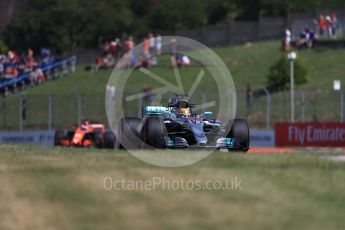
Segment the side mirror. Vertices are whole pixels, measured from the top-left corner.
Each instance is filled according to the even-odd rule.
[[[213,114],[213,113],[209,111],[207,112],[202,113],[205,115],[203,116],[212,116]]]

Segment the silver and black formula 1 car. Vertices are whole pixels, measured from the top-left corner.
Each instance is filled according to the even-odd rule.
[[[246,120],[242,119],[234,119],[231,127],[224,127],[219,120],[209,118],[213,112],[206,112],[202,114],[196,114],[192,112],[195,105],[189,103],[188,99],[184,99],[177,95],[176,98],[169,99],[167,107],[157,106],[147,106],[143,108],[142,118],[136,118],[126,117],[121,119],[119,129],[119,139],[120,143],[123,148],[141,148],[145,147],[166,148],[178,149],[179,148],[208,148],[223,149],[245,151],[249,150],[249,128]]]

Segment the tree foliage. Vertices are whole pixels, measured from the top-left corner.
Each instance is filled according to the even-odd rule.
[[[267,77],[268,81],[267,80],[268,88],[269,88],[273,90],[285,90],[290,84],[290,62],[284,54],[270,69],[270,71]],[[294,63],[294,76],[295,84],[298,85],[304,84],[308,82],[308,70],[306,66],[301,58],[298,58]]]
[[[29,10],[19,18],[9,25],[4,32],[4,36],[7,43],[10,47],[15,47],[20,50],[30,47],[37,49],[41,47],[51,47],[58,51],[69,51],[76,47],[96,46],[99,36],[108,37],[112,36],[126,30],[131,24],[132,18],[132,13],[124,2],[120,0],[98,0],[97,2],[90,0],[33,0]]]
[[[79,47],[95,47],[100,39],[112,39],[130,34],[136,36],[142,36],[151,31],[168,34],[180,29],[198,28],[207,25],[230,24],[234,19],[247,20],[256,20],[260,15],[273,16],[282,16],[292,10],[313,10],[323,7],[345,6],[344,0],[270,0],[211,0],[205,1],[195,0],[82,0],[30,0],[28,9],[20,16],[13,20],[2,33],[4,40],[8,46],[21,50],[31,47],[35,49],[45,46],[50,47],[58,51],[69,51]]]

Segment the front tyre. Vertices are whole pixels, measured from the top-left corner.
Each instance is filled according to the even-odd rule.
[[[55,133],[54,138],[54,144],[55,146],[59,146],[63,145],[61,143],[65,138],[65,132],[61,130],[57,130]]]
[[[159,148],[165,148],[166,146],[166,142],[167,132],[164,124],[162,119],[159,117],[148,117],[143,128],[143,136],[145,144],[146,144],[152,147]]]
[[[104,146],[105,148],[114,149],[115,147],[115,143],[116,139],[115,136],[112,131],[106,131],[104,134]]]
[[[235,139],[239,149],[245,152],[247,152],[249,149],[250,140],[249,133],[249,129],[248,122],[244,119],[234,119],[231,129],[227,137],[229,138],[233,138]]]
[[[100,132],[94,132],[93,135],[93,141],[96,147],[99,148],[103,148],[104,143],[103,142],[103,134]]]
[[[142,119],[126,117],[128,118],[122,118],[120,122],[119,138],[120,144],[120,148],[125,149],[137,149],[142,147],[142,142],[141,144],[142,138],[141,132],[139,129],[139,125],[141,124],[141,120]]]

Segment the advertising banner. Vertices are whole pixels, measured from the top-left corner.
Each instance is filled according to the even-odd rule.
[[[277,146],[298,146],[303,147],[307,146],[324,147],[345,147],[345,123],[277,123],[275,126],[275,137]]]

